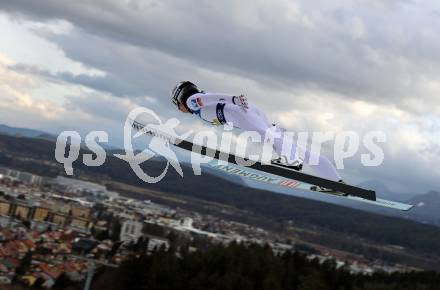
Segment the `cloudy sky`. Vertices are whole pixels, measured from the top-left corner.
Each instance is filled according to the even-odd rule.
[[[241,1],[167,0],[162,1],[114,0],[73,1],[43,0],[38,1],[2,0],[0,6],[0,123],[57,133],[63,130],[76,130],[84,135],[91,130],[108,130],[113,144],[121,144],[124,118],[132,108],[141,105],[154,109],[165,119],[177,115],[169,101],[169,91],[178,80],[193,80],[207,91],[225,92],[234,94],[245,93],[251,101],[266,111],[272,120],[290,130],[339,132],[350,130],[364,134],[369,131],[380,130],[386,132],[385,161],[380,167],[367,168],[360,165],[359,154],[349,160],[341,174],[355,181],[374,179],[383,181],[394,190],[422,192],[431,189],[440,190],[440,58],[440,2],[416,0],[334,0],[245,0]],[[179,118],[196,129],[206,126],[179,114]]]

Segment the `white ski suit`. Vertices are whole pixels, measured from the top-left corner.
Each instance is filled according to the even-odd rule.
[[[263,112],[254,105],[250,104],[245,112],[240,106],[238,97],[230,95],[214,93],[206,93],[202,92],[190,96],[187,101],[187,106],[190,110],[192,114],[197,115],[203,120],[209,122],[214,125],[221,125],[230,122],[234,127],[248,131],[255,131],[264,137],[268,129],[273,128],[274,125],[269,121],[264,112]],[[333,164],[324,156],[313,156],[310,151],[296,145],[292,143],[291,154],[293,158],[298,150],[304,158],[304,163],[311,167],[318,176],[339,182],[341,178]],[[280,133],[280,138],[274,138],[274,148],[277,155],[282,157],[282,144],[285,131],[275,126],[275,130]],[[310,160],[319,160],[318,165],[310,164]]]

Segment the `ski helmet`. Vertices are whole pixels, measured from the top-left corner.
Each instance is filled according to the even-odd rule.
[[[192,95],[200,92],[196,85],[189,81],[180,81],[174,88],[171,95],[173,104],[177,106],[179,106],[179,104],[183,104],[186,108],[187,107],[186,102],[187,99]]]

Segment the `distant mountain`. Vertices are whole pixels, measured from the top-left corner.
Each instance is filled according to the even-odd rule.
[[[358,184],[358,186],[363,188],[375,190],[377,194],[378,193],[387,193],[391,192],[390,190],[384,182],[377,180],[369,180]]]
[[[12,136],[16,136],[34,138],[42,138],[52,140],[56,139],[56,137],[55,136],[50,134],[43,131],[25,128],[23,128],[11,127],[6,125],[0,124],[0,134],[3,134]]]
[[[362,188],[369,189],[376,191],[376,193],[377,197],[390,200],[404,202],[416,196],[418,194],[412,193],[400,193],[394,192],[388,188],[388,187],[384,182],[377,180],[369,180],[356,185]]]
[[[57,137],[56,135],[48,133],[43,131],[25,128],[12,127],[2,124],[0,124],[0,134],[17,137],[37,138],[44,139],[54,141],[56,141]],[[106,150],[110,150],[119,153],[124,152],[120,150],[122,149],[115,149],[118,147],[106,144],[101,144],[102,147]],[[84,141],[82,146],[85,146]]]
[[[429,192],[425,194],[422,194],[418,195],[410,200],[413,203],[419,208],[424,208],[426,211],[426,209],[435,208],[438,210],[440,209],[440,192],[432,191]]]
[[[440,193],[435,191],[431,191],[427,193],[399,193],[393,192],[382,182],[374,180],[372,180],[359,184],[360,187],[372,189],[376,191],[377,197],[406,203],[415,205],[414,208],[407,212],[398,212],[394,211],[388,212],[394,216],[398,216],[407,218],[421,222],[440,226]],[[380,213],[386,213],[382,208],[374,208],[370,210]]]
[[[423,194],[418,195],[408,201],[410,203],[414,204],[415,206],[408,214],[410,218],[417,220],[421,222],[435,224],[440,226],[440,192],[430,191],[429,193]]]

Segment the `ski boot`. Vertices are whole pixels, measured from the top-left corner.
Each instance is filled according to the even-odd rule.
[[[346,196],[349,194],[341,193],[339,192],[334,190],[319,186],[315,185],[314,185],[310,187],[310,190],[318,192],[327,193],[337,193],[339,195]],[[340,180],[337,182],[345,184],[346,183],[342,180]]]
[[[272,164],[277,165],[291,169],[295,170],[296,171],[301,171],[303,167],[303,160],[299,159],[294,161],[291,163],[290,164],[285,156],[281,156],[271,161]]]

